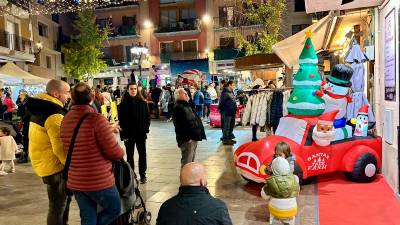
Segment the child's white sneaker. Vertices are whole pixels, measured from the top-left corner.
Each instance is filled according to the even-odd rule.
[[[15,173],[16,172],[15,168],[14,168],[10,170],[10,173]]]
[[[4,176],[8,174],[8,173],[4,171],[0,171],[0,176]]]

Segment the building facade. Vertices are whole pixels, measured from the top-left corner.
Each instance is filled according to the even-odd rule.
[[[107,25],[112,28],[112,34],[104,51],[105,59],[109,65],[109,69],[106,74],[101,73],[102,77],[120,76],[129,77],[128,73],[133,71],[136,76],[138,75],[138,62],[130,51],[130,47],[140,44],[149,48],[149,56],[141,60],[142,74],[145,78],[151,65],[156,64],[158,68],[162,69],[162,73],[168,75],[171,60],[192,60],[208,58],[210,74],[221,74],[225,72],[232,73],[235,58],[244,56],[244,52],[238,49],[238,44],[233,32],[238,31],[249,40],[255,39],[260,32],[264,30],[263,25],[253,24],[243,25],[236,23],[237,17],[235,10],[236,1],[228,0],[150,0],[127,3],[96,10],[97,23],[102,27]],[[287,9],[283,17],[282,26],[282,38],[289,36],[311,24],[312,16],[305,14],[304,0],[287,0]]]
[[[400,193],[399,186],[399,133],[399,116],[400,118],[399,107],[400,95],[399,84],[400,76],[399,78],[400,65],[399,52],[400,34],[400,2],[396,0],[387,0],[380,6],[375,9],[375,29],[376,33],[375,48],[375,59],[376,64],[374,74],[374,83],[375,89],[374,93],[375,103],[375,109],[378,135],[383,136],[383,165],[382,172],[389,184],[395,191],[396,193]]]

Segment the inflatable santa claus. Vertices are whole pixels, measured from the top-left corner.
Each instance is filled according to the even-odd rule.
[[[333,125],[335,118],[339,111],[340,110],[333,110],[335,111],[328,112],[321,115],[318,119],[317,125],[313,128],[312,138],[317,145],[322,146],[328,146],[335,138],[335,129]]]

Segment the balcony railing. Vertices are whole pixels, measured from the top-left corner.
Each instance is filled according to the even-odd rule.
[[[33,54],[33,42],[30,40],[22,37],[16,34],[11,34],[6,31],[0,31],[0,46],[13,50],[19,51],[31,54]]]
[[[250,26],[261,25],[256,23],[247,21],[243,18],[235,17],[231,18],[225,17],[220,16],[222,17],[214,17],[213,20],[214,27],[215,29],[226,28],[242,27],[246,26]]]
[[[225,60],[234,59],[236,58],[245,56],[245,52],[244,51],[240,49],[228,48],[218,48],[214,49],[214,59],[217,60]]]
[[[199,28],[199,24],[197,19],[190,19],[186,20],[182,20],[178,22],[172,22],[167,24],[159,25],[155,32],[158,33],[176,32],[183,31],[198,30]]]
[[[125,36],[127,36],[138,35],[138,31],[136,26],[123,26],[125,25],[121,26],[113,27],[111,31],[110,37]]]
[[[160,56],[161,63],[169,63],[171,59],[172,60],[183,60],[198,59],[199,57],[199,53],[197,52],[169,52],[165,53],[161,53]]]

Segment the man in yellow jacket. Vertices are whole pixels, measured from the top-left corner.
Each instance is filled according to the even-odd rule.
[[[47,185],[47,189],[49,201],[49,207],[47,219],[47,225],[66,225],[68,221],[68,215],[70,199],[66,195],[64,191],[65,183],[62,178],[62,173],[66,159],[67,151],[63,147],[63,143],[60,137],[60,128],[62,120],[65,114],[64,105],[70,97],[70,86],[63,81],[57,80],[50,80],[46,87],[46,93],[40,93],[33,98],[29,98],[27,102],[27,108],[31,115],[29,134],[29,154],[33,169],[37,175],[42,178],[43,183]]]

